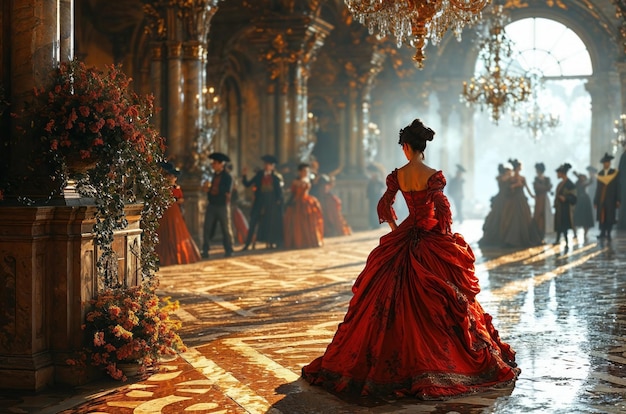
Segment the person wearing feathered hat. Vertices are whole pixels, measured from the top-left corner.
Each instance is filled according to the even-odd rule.
[[[464,218],[463,213],[463,200],[464,196],[463,187],[464,182],[463,175],[467,170],[460,164],[456,164],[456,172],[454,176],[448,182],[447,187],[448,193],[450,197],[453,201],[455,209],[455,215],[454,219],[460,224],[463,223]]]
[[[230,257],[233,253],[233,234],[231,222],[231,194],[233,186],[233,181],[232,177],[225,168],[226,164],[230,159],[227,155],[220,152],[214,152],[209,155],[211,167],[213,171],[213,175],[210,182],[205,185],[205,189],[208,194],[208,204],[206,209],[203,230],[203,237],[202,258],[209,258],[210,242],[213,229],[219,225],[222,233],[222,241],[225,253],[225,257]]]
[[[610,166],[614,157],[606,152],[600,160],[603,166],[602,170],[597,174],[597,186],[594,198],[594,206],[596,209],[596,217],[599,224],[600,231],[599,238],[602,239],[606,237],[610,241],[612,227],[616,222],[616,213],[620,205],[619,180],[618,171]]]
[[[251,179],[247,179],[247,168],[242,169],[242,181],[245,187],[254,187],[254,199],[250,213],[249,229],[245,244],[242,250],[248,250],[255,239],[259,241],[265,241],[270,248],[275,248],[282,244],[283,234],[283,188],[284,184],[282,176],[276,171],[277,157],[268,154],[261,157],[264,164],[264,168],[256,173]]]
[[[565,247],[568,248],[568,238],[567,234],[568,230],[573,229],[573,220],[574,208],[577,200],[575,184],[568,178],[567,174],[571,167],[570,163],[564,163],[556,169],[557,176],[560,180],[556,188],[554,201],[555,211],[554,225],[557,235],[554,245],[559,245],[561,234],[565,239]]]

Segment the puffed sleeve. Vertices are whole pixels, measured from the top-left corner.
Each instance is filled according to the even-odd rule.
[[[571,205],[575,205],[577,201],[577,192],[575,184],[574,184],[570,181],[568,182],[567,182],[564,189],[563,194],[565,196],[566,202],[567,203]]]
[[[397,177],[397,170],[395,170],[387,176],[386,182],[387,188],[385,192],[378,202],[377,209],[380,223],[387,222],[391,222],[397,220],[396,214],[392,206],[395,200],[396,194],[399,188]]]
[[[451,233],[451,226],[452,222],[450,206],[449,202],[443,191],[446,184],[446,180],[440,170],[432,176],[429,180],[428,190],[430,198],[433,203],[435,212],[435,217],[438,222],[437,226],[442,233]]]

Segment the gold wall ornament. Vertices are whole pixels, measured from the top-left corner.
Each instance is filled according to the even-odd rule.
[[[273,39],[271,43],[271,47],[262,54],[259,59],[268,63],[268,65],[270,80],[274,80],[279,79],[282,75],[286,75],[289,69],[289,65],[295,63],[298,59],[298,53],[290,49],[287,41],[282,33],[278,33]]]
[[[367,26],[371,34],[375,34],[381,38],[391,34],[395,37],[398,46],[407,43],[416,49],[414,60],[419,68],[423,68],[425,57],[423,50],[427,40],[434,44],[438,44],[447,31],[451,29],[459,40],[462,28],[476,22],[480,19],[483,8],[491,2],[489,0],[344,0],[348,8],[358,21]]]
[[[166,39],[167,34],[166,21],[166,10],[168,2],[166,1],[158,1],[152,2],[149,0],[142,0],[144,4],[143,5],[144,14],[146,18],[146,24],[144,28],[145,33],[151,36],[153,40],[161,41]]]
[[[502,63],[502,58],[510,58],[512,54],[513,43],[506,34],[505,27],[509,20],[509,16],[505,13],[502,5],[496,5],[486,20],[478,33],[479,59],[482,59],[485,70],[480,76],[471,78],[470,82],[464,82],[460,100],[470,106],[477,106],[482,110],[489,108],[492,121],[497,124],[502,114],[507,111],[512,110],[518,102],[526,101],[529,97],[531,92],[531,84],[527,76],[516,76],[508,75]]]

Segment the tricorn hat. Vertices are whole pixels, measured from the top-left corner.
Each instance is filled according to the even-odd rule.
[[[464,173],[465,171],[466,173],[466,170],[462,165],[458,164],[456,164],[456,166],[457,170]]]
[[[220,162],[230,162],[230,158],[227,155],[220,152],[214,152],[209,155],[208,158]]]
[[[615,158],[611,155],[607,153],[606,152],[600,161],[601,163],[608,162],[609,162]]]
[[[180,176],[180,170],[174,166],[175,165],[170,162],[160,162],[159,164],[162,169],[168,174],[176,176]]]
[[[262,156],[261,159],[266,163],[273,164],[277,164],[278,162],[277,158],[275,156],[267,154],[267,155]]]

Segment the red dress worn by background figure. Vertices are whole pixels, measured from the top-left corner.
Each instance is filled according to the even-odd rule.
[[[160,266],[195,263],[201,259],[199,250],[188,230],[181,211],[179,204],[174,203],[165,211],[159,222],[158,234],[159,242],[155,249],[158,255]],[[180,187],[176,185],[172,187],[172,194],[176,200],[183,198],[183,193]]]
[[[288,249],[295,249],[315,247],[323,246],[324,226],[323,216],[319,200],[308,193],[311,186],[309,182],[298,179],[295,179],[291,187],[291,193],[290,200],[287,204],[285,209],[283,222],[284,224],[284,247]]]
[[[340,198],[329,191],[326,191],[320,195],[320,202],[322,207],[324,223],[324,237],[330,237],[348,235],[352,234],[352,231],[350,227],[342,213],[342,203]]]
[[[403,192],[410,214],[395,230],[380,238],[380,244],[370,253],[365,266],[352,288],[354,294],[346,314],[325,354],[303,368],[302,375],[309,383],[321,385],[332,391],[383,395],[412,396],[424,399],[441,399],[477,392],[488,387],[513,383],[519,373],[514,360],[515,352],[501,340],[489,316],[475,298],[479,291],[478,280],[474,273],[474,254],[461,235],[451,233],[450,206],[444,194],[445,179],[440,170],[429,178],[427,190]],[[392,205],[399,187],[396,170],[387,177],[387,189],[377,206],[380,222],[396,220]]]

